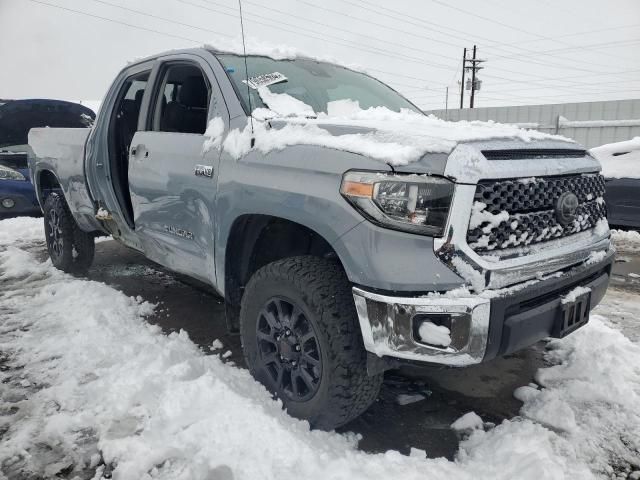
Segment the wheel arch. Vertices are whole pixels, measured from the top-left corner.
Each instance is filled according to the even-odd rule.
[[[36,192],[41,206],[43,207],[46,200],[49,195],[54,192],[59,193],[64,197],[64,193],[61,184],[56,175],[52,170],[46,169],[41,169],[36,176]]]
[[[286,218],[262,214],[246,214],[235,219],[229,232],[225,253],[224,288],[228,329],[237,332],[240,306],[245,286],[253,274],[264,265],[286,258],[302,255],[310,255],[326,258],[335,258],[343,266],[336,251],[324,237],[309,227]]]

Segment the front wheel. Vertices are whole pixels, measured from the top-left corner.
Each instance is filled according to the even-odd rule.
[[[289,414],[295,417],[307,419],[313,427],[328,430],[343,425],[363,413],[377,397],[382,381],[382,375],[367,376],[366,357],[349,282],[338,262],[310,256],[302,256],[280,260],[267,265],[254,274],[244,292],[241,308],[241,336],[245,358],[252,375],[282,401]]]
[[[51,193],[47,198],[44,205],[44,224],[47,248],[53,265],[57,268],[69,273],[85,273],[93,262],[95,247],[94,235],[81,230],[75,222],[63,197],[56,193]]]

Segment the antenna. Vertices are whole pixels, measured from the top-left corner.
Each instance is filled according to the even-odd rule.
[[[244,30],[243,22],[242,5],[241,0],[238,0],[240,17],[241,29],[243,47],[245,70],[245,74],[246,80],[249,109],[250,110],[249,115],[251,126],[251,132],[253,137],[254,131],[253,120],[252,113],[253,111],[251,103],[251,95],[250,91],[248,69]],[[253,148],[254,139],[252,137],[251,143]]]

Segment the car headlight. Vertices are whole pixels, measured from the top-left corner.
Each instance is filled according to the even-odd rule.
[[[442,236],[447,221],[455,184],[443,178],[425,175],[409,174],[397,174],[350,171],[343,176],[341,194],[357,209],[372,221],[384,227],[409,232],[435,236]]]
[[[0,165],[0,180],[18,180],[22,181],[26,180],[24,176],[19,172],[13,169]]]

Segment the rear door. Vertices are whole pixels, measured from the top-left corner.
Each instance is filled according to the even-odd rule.
[[[129,164],[129,181],[135,228],[146,255],[153,260],[174,270],[211,282],[215,279],[214,242],[216,186],[220,149],[207,147],[205,133],[209,120],[219,118],[228,128],[228,114],[213,72],[207,62],[198,55],[181,55],[163,58],[156,68],[158,73],[149,105],[146,129],[136,133],[131,144]]]

